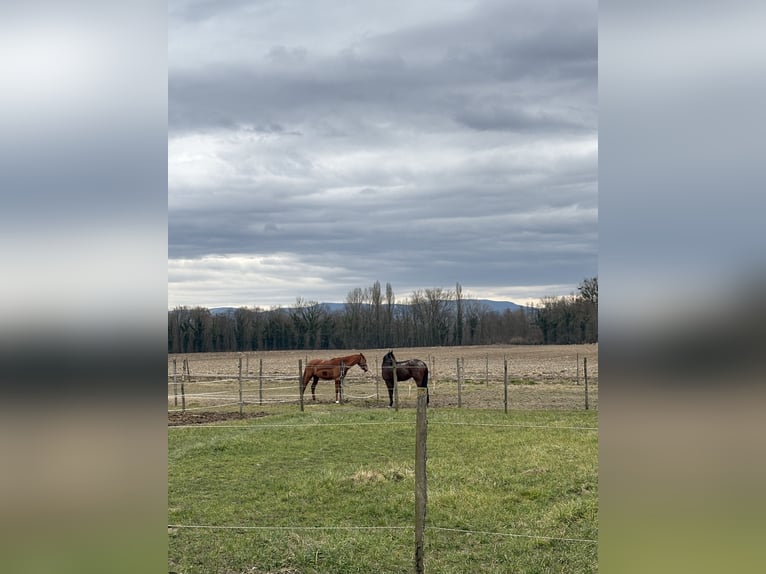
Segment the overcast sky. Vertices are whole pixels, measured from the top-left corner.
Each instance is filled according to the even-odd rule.
[[[584,278],[596,275],[598,242],[597,1],[418,0],[170,0],[169,5],[168,54],[168,306],[290,306],[299,297],[308,301],[343,302],[351,289],[390,283],[399,301],[418,289],[463,287],[463,296],[528,302],[573,292]]]

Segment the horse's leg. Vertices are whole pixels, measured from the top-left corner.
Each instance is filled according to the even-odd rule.
[[[319,378],[316,374],[315,376],[314,374],[311,388],[312,394],[312,400],[314,401],[318,400],[316,398],[315,390],[318,383]]]
[[[340,377],[336,379],[335,380],[335,394],[336,398],[335,403],[338,404],[340,403],[340,396],[341,388]]]

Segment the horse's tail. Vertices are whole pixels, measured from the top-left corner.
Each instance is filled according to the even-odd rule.
[[[301,390],[304,391],[307,386],[310,379],[312,378],[314,369],[312,366],[307,364],[304,368],[302,382]]]
[[[428,387],[428,377],[429,373],[428,368],[426,365],[424,368],[424,378],[423,376],[422,386],[426,388],[427,404],[431,403],[430,402],[430,399]]]

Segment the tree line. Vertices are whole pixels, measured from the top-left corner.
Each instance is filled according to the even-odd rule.
[[[497,312],[481,302],[464,298],[459,282],[454,289],[434,288],[414,291],[408,299],[399,304],[389,283],[383,290],[377,281],[369,288],[356,288],[348,293],[342,309],[333,311],[323,304],[298,297],[293,307],[268,309],[241,307],[231,312],[215,313],[204,307],[177,307],[168,312],[168,352],[175,353],[274,350],[360,349],[369,348],[509,344],[563,344],[598,342],[598,281],[596,277],[582,281],[577,293],[569,296],[543,298],[538,306]]]

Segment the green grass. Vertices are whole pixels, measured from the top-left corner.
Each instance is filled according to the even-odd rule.
[[[508,381],[510,385],[534,385],[538,384],[536,381],[528,379],[517,379],[515,378]]]
[[[252,529],[213,530],[169,527],[168,571],[187,574],[284,572],[317,573],[375,572],[379,574],[411,571],[414,557],[414,410],[365,409],[348,405],[318,405],[301,414],[294,406],[275,409],[270,416],[233,423],[243,428],[170,428],[168,440],[168,525],[248,526]],[[428,500],[425,559],[426,570],[445,574],[471,572],[580,573],[597,572],[597,546],[593,543],[560,539],[597,539],[597,431],[550,427],[597,427],[597,413],[582,411],[501,412],[486,410],[430,409],[428,436]]]

